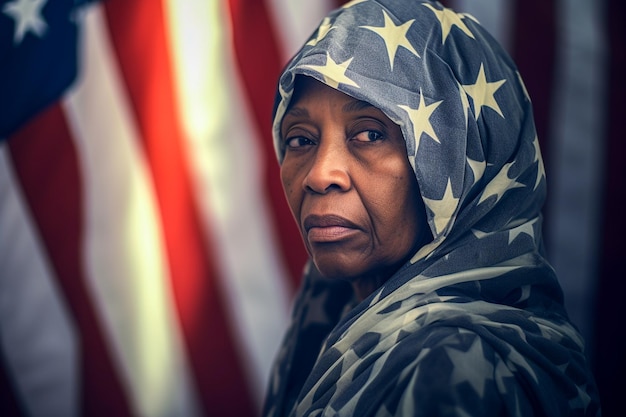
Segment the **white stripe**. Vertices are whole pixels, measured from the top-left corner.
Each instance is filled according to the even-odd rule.
[[[75,331],[46,256],[30,218],[15,178],[6,145],[0,145],[0,348],[9,376],[28,415],[33,416],[77,416],[79,412],[79,371],[77,361],[77,343]]]
[[[591,2],[584,0],[559,0],[557,4],[558,15],[557,64],[556,91],[553,111],[552,140],[550,144],[550,160],[546,164],[550,197],[547,229],[551,238],[548,252],[564,289],[568,311],[573,322],[578,325],[586,340],[592,340],[592,303],[595,285],[595,276],[600,234],[600,207],[603,180],[602,175],[604,126],[602,122],[605,114],[605,75],[606,55],[604,33],[605,24],[602,20],[604,2]]]
[[[207,233],[212,230],[218,257],[222,289],[240,348],[248,362],[243,366],[256,396],[257,406],[261,405],[272,361],[287,323],[288,311],[288,298],[285,286],[286,276],[277,254],[274,234],[270,228],[262,180],[264,167],[260,157],[257,135],[252,126],[243,95],[234,74],[237,72],[231,50],[226,47],[233,44],[226,23],[230,21],[222,2],[182,2],[170,0],[165,2],[169,22],[176,80],[183,124],[188,143],[195,188]]]
[[[281,46],[282,57],[285,62],[280,64],[285,64],[289,58],[296,53],[317,27],[321,21],[332,8],[334,3],[330,0],[301,1],[285,0],[268,0],[266,4],[275,33],[277,34],[277,39]]]
[[[190,381],[172,299],[154,195],[143,154],[139,146],[138,131],[130,115],[128,99],[122,86],[107,32],[102,7],[96,4],[87,12],[84,20],[85,32],[81,59],[82,79],[64,102],[71,129],[76,139],[86,196],[86,266],[89,286],[112,348],[113,355],[124,379],[134,411],[140,416],[193,416],[198,414],[197,403]]]
[[[497,39],[506,50],[512,52],[512,43],[513,33],[511,33],[514,24],[513,7],[515,2],[511,1],[495,0],[453,0],[451,3],[456,12],[461,12],[468,13],[475,17],[480,23],[493,37]]]

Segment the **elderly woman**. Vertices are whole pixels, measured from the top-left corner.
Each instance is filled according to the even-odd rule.
[[[558,281],[543,252],[540,211],[545,198],[545,177],[529,99],[515,65],[497,43],[470,16],[457,14],[435,2],[413,0],[354,1],[330,14],[286,68],[279,81],[273,131],[285,193],[311,259],[294,307],[292,322],[274,367],[264,411],[264,416],[541,416],[600,415],[596,385],[587,365],[580,335],[567,318]]]

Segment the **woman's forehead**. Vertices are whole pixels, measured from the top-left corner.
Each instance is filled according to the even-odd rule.
[[[286,115],[300,111],[298,105],[305,98],[314,100],[324,94],[330,95],[332,97],[336,98],[344,103],[341,108],[342,111],[347,113],[360,111],[373,108],[379,110],[376,106],[366,101],[355,98],[337,89],[331,87],[311,77],[305,76],[297,76],[292,97],[287,108]]]

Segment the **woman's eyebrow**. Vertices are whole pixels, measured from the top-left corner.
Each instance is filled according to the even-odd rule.
[[[308,117],[309,113],[307,109],[300,107],[295,106],[290,108],[289,108],[285,114],[285,116],[302,117]]]
[[[341,109],[345,112],[355,112],[370,108],[374,108],[374,106],[369,103],[365,101],[358,100],[354,100],[345,104]]]

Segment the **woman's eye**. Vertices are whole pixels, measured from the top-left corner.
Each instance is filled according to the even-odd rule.
[[[287,148],[297,148],[305,146],[314,144],[313,141],[305,137],[299,136],[300,137],[296,137],[288,138],[285,142],[285,144]]]
[[[383,134],[377,131],[371,130],[367,130],[361,132],[354,136],[354,139],[361,142],[373,142],[378,141],[384,139],[384,138]]]

